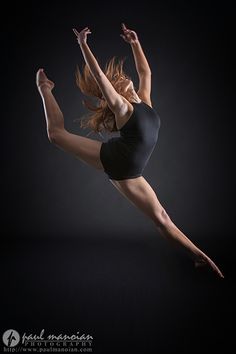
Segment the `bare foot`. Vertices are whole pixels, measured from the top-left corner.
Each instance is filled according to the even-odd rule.
[[[40,92],[42,92],[43,89],[49,89],[51,91],[54,87],[55,86],[53,82],[49,80],[44,72],[44,69],[39,69],[36,75],[36,84]]]
[[[195,260],[195,266],[196,268],[203,267],[208,267],[212,269],[216,274],[222,278],[224,278],[224,275],[222,273],[213,261],[207,256],[203,253],[201,253]]]

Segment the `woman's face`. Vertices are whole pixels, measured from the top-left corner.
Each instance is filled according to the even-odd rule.
[[[133,89],[133,83],[131,79],[124,75],[124,76],[121,77],[119,81],[119,84],[122,90],[122,91],[126,92],[129,89]]]

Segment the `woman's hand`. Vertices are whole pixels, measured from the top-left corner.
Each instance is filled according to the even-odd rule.
[[[82,30],[83,31],[78,32],[75,28],[72,29],[75,34],[77,38],[77,40],[79,44],[86,43],[87,41],[87,35],[91,33],[90,29],[87,27]]]
[[[135,31],[131,30],[126,27],[124,23],[122,23],[122,26],[123,34],[120,35],[124,40],[130,44],[134,44],[134,43],[138,42],[138,37]]]

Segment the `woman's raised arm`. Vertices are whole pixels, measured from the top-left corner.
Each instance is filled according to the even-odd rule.
[[[85,61],[89,68],[89,69],[98,85],[109,107],[114,114],[118,114],[128,105],[125,105],[124,101],[118,92],[117,92],[100,67],[95,57],[91,51],[87,43],[87,35],[91,33],[90,29],[87,27],[80,32],[73,28],[73,32],[74,32],[76,36]]]
[[[125,41],[131,45],[132,50],[135,62],[136,69],[139,77],[139,88],[137,93],[140,98],[145,102],[150,105],[151,105],[151,70],[137,35],[135,31],[129,29],[124,25],[126,24],[122,24],[123,35],[122,33],[121,36]]]

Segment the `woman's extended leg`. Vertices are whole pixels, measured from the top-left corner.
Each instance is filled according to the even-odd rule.
[[[64,127],[64,118],[59,106],[58,105],[55,98],[51,92],[54,86],[54,83],[48,79],[43,70],[44,69],[39,69],[36,78],[36,82],[38,89],[43,101],[44,110],[45,114],[47,129],[47,133],[50,141],[66,152],[72,153],[76,158],[78,158],[86,164],[90,165],[98,169],[104,169],[100,159],[100,151],[102,142],[84,137],[73,134],[68,132]]]
[[[124,180],[120,181],[110,180],[114,186],[118,189],[120,193],[124,196],[134,205],[147,215],[154,222],[162,236],[184,249],[189,253],[190,257],[194,259],[195,266],[210,266],[221,278],[223,275],[219,269],[212,260],[190,241],[177,227],[173,222],[159,201],[154,191],[148,182],[142,177]]]

